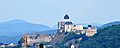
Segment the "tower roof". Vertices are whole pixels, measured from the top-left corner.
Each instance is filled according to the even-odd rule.
[[[74,23],[71,22],[67,22],[64,24],[70,25]]]
[[[64,17],[64,19],[69,19],[69,16],[66,14]]]

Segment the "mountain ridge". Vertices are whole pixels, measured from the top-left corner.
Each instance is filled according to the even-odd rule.
[[[41,31],[45,31],[47,32],[44,32],[44,34],[48,34],[48,32],[45,30],[51,30],[51,28],[45,25],[40,24],[36,24],[28,22],[24,20],[19,19],[15,19],[13,20],[12,20],[4,22],[0,22],[0,43],[17,43],[20,38],[22,37],[23,33],[27,33],[25,34],[36,32],[43,33],[43,32]],[[52,30],[52,32],[53,32],[53,31]]]
[[[0,32],[1,32],[0,36],[11,36],[17,34],[18,36],[18,34],[22,35],[25,31],[27,33],[30,32],[36,32],[36,31],[38,32],[43,31],[50,30],[51,28],[45,25],[39,24],[30,23],[26,21],[18,19],[14,19],[16,20],[12,20],[5,22],[0,23]],[[7,34],[6,35],[6,33],[7,33]]]
[[[109,26],[116,25],[120,24],[120,21],[112,21],[114,22],[110,22],[102,25],[100,28],[103,28]]]

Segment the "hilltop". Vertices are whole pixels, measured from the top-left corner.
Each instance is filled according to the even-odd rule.
[[[77,35],[73,33],[71,35],[71,33],[65,35],[64,33],[62,34],[66,36],[63,37],[62,40],[57,41],[57,44],[54,45],[58,45],[55,47],[62,48],[60,47],[64,48],[68,48],[73,44],[79,48],[119,48],[120,44],[119,39],[120,41],[120,36],[119,38],[120,32],[120,25],[111,25],[113,26],[109,26],[102,29],[98,29],[97,34],[93,35],[95,36],[90,37],[86,37],[83,35],[79,36],[81,35]],[[82,38],[81,37],[85,39],[83,40],[78,41],[78,38]],[[58,37],[57,39],[59,39]]]
[[[26,21],[18,19],[16,19],[9,21],[0,23],[0,34],[1,32],[0,36],[17,36],[15,35],[19,36],[17,35],[23,35],[24,32],[29,33],[34,32],[38,32],[43,31],[50,30],[50,28],[48,26],[40,24],[36,24],[30,23]]]

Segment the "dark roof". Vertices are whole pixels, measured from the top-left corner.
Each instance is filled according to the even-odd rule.
[[[92,27],[92,25],[88,25],[88,27]]]
[[[66,14],[64,17],[64,19],[69,19],[69,16]]]
[[[83,27],[83,29],[88,29],[88,27]]]
[[[68,25],[73,24],[72,22],[66,22],[64,23]]]

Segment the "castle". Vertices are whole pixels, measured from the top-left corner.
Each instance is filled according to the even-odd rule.
[[[70,21],[69,16],[67,14],[64,16],[64,20],[59,22],[58,23],[58,31],[61,32],[76,32],[78,34],[85,34],[87,36],[93,36],[96,32],[97,34],[97,30],[95,26],[89,25],[87,26],[89,27],[85,27],[82,25],[78,25],[71,22],[73,21]]]

